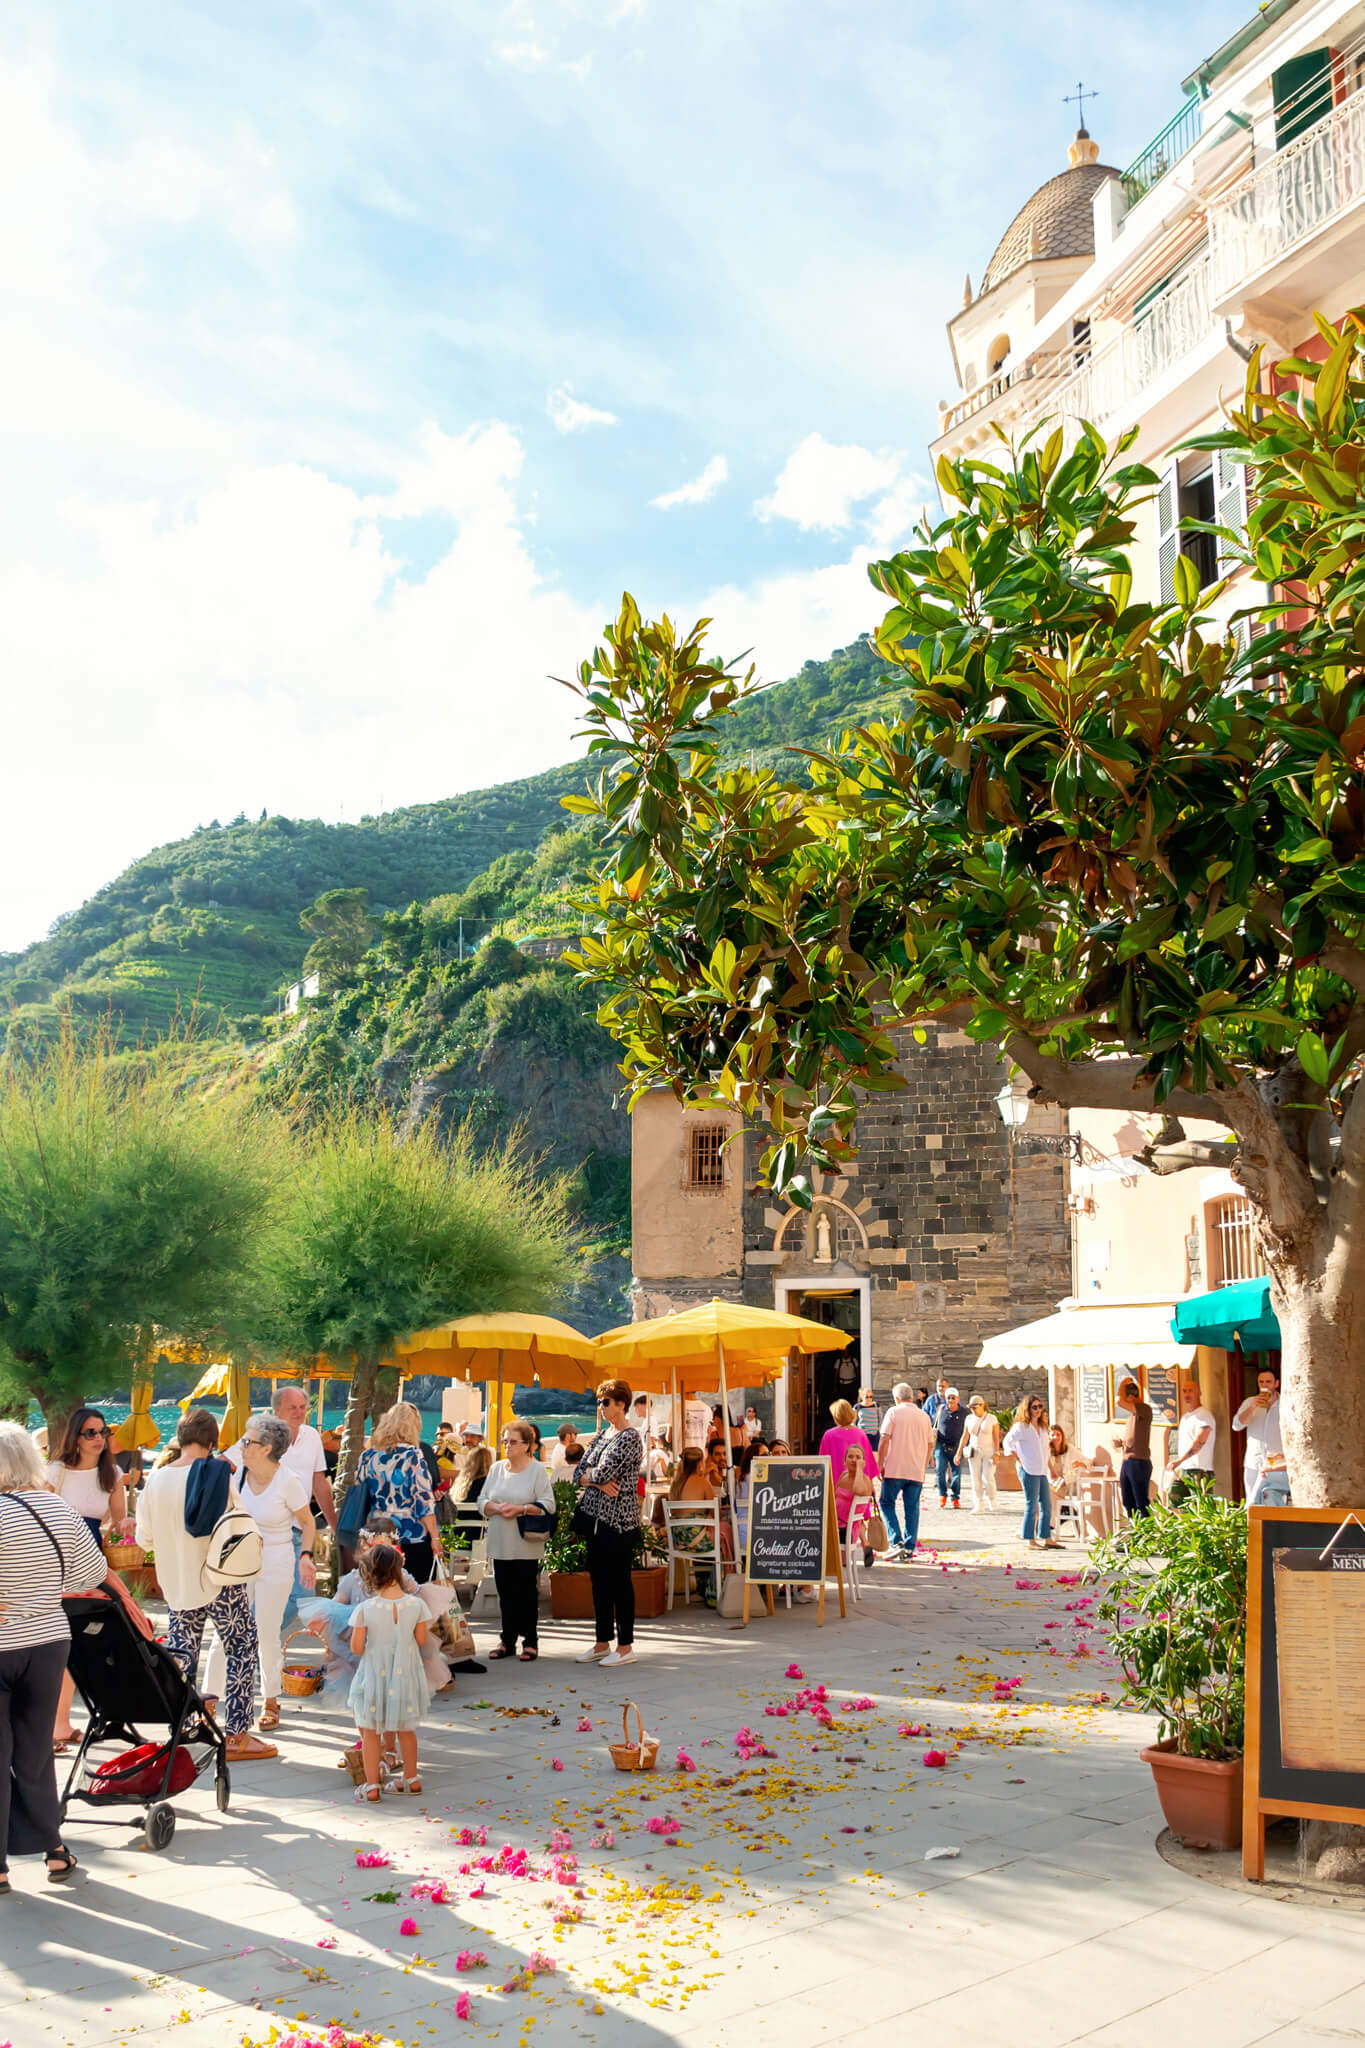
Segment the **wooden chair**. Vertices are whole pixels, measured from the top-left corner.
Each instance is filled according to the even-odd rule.
[[[709,1502],[666,1499],[662,1504],[666,1545],[667,1581],[666,1607],[671,1612],[675,1590],[675,1563],[684,1566],[684,1604],[689,1604],[698,1564],[712,1569],[719,1592],[722,1565],[721,1526],[722,1496]],[[686,1531],[690,1537],[696,1531],[709,1532],[710,1546],[690,1541],[685,1546],[678,1543],[676,1537]]]

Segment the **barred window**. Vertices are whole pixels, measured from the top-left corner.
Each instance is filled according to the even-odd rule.
[[[1211,1249],[1212,1280],[1216,1286],[1261,1277],[1266,1269],[1256,1239],[1253,1208],[1249,1200],[1242,1196],[1225,1196],[1209,1205],[1208,1220]]]
[[[691,1127],[689,1135],[688,1168],[687,1184],[690,1190],[698,1192],[719,1192],[724,1187],[724,1159],[723,1148],[727,1134],[725,1127],[719,1124],[699,1124]]]

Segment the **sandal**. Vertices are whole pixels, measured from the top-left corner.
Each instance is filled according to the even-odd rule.
[[[519,1654],[519,1661],[526,1662],[536,1661],[538,1657],[538,1648],[531,1646],[526,1646]]]
[[[407,1779],[405,1785],[405,1789],[408,1794],[415,1795],[420,1794],[424,1788],[420,1776]]]
[[[47,1859],[48,1867],[47,1875],[49,1883],[60,1884],[67,1882],[77,1867],[77,1857],[64,1846],[51,1851]],[[52,1866],[54,1862],[59,1866],[55,1870]]]
[[[370,1803],[380,1803],[382,1787],[378,1784],[362,1783],[357,1786],[354,1797],[357,1802]]]
[[[279,1728],[280,1722],[280,1708],[278,1699],[268,1697],[263,1704],[263,1710],[258,1722],[258,1728],[263,1732],[270,1732]]]
[[[497,1661],[509,1658],[515,1654],[513,1650],[503,1645],[498,1645],[487,1653],[489,1661]]]

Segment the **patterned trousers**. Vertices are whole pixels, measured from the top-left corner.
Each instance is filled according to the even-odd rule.
[[[257,1630],[248,1586],[238,1585],[221,1589],[210,1605],[171,1612],[165,1645],[193,1683],[206,1622],[211,1619],[226,1656],[226,1680],[219,1719],[229,1736],[246,1733],[252,1725],[257,1665]]]

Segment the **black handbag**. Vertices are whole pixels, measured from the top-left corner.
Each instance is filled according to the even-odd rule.
[[[555,1531],[557,1524],[557,1516],[542,1508],[534,1507],[517,1517],[518,1532],[524,1540],[535,1541],[547,1540]]]

